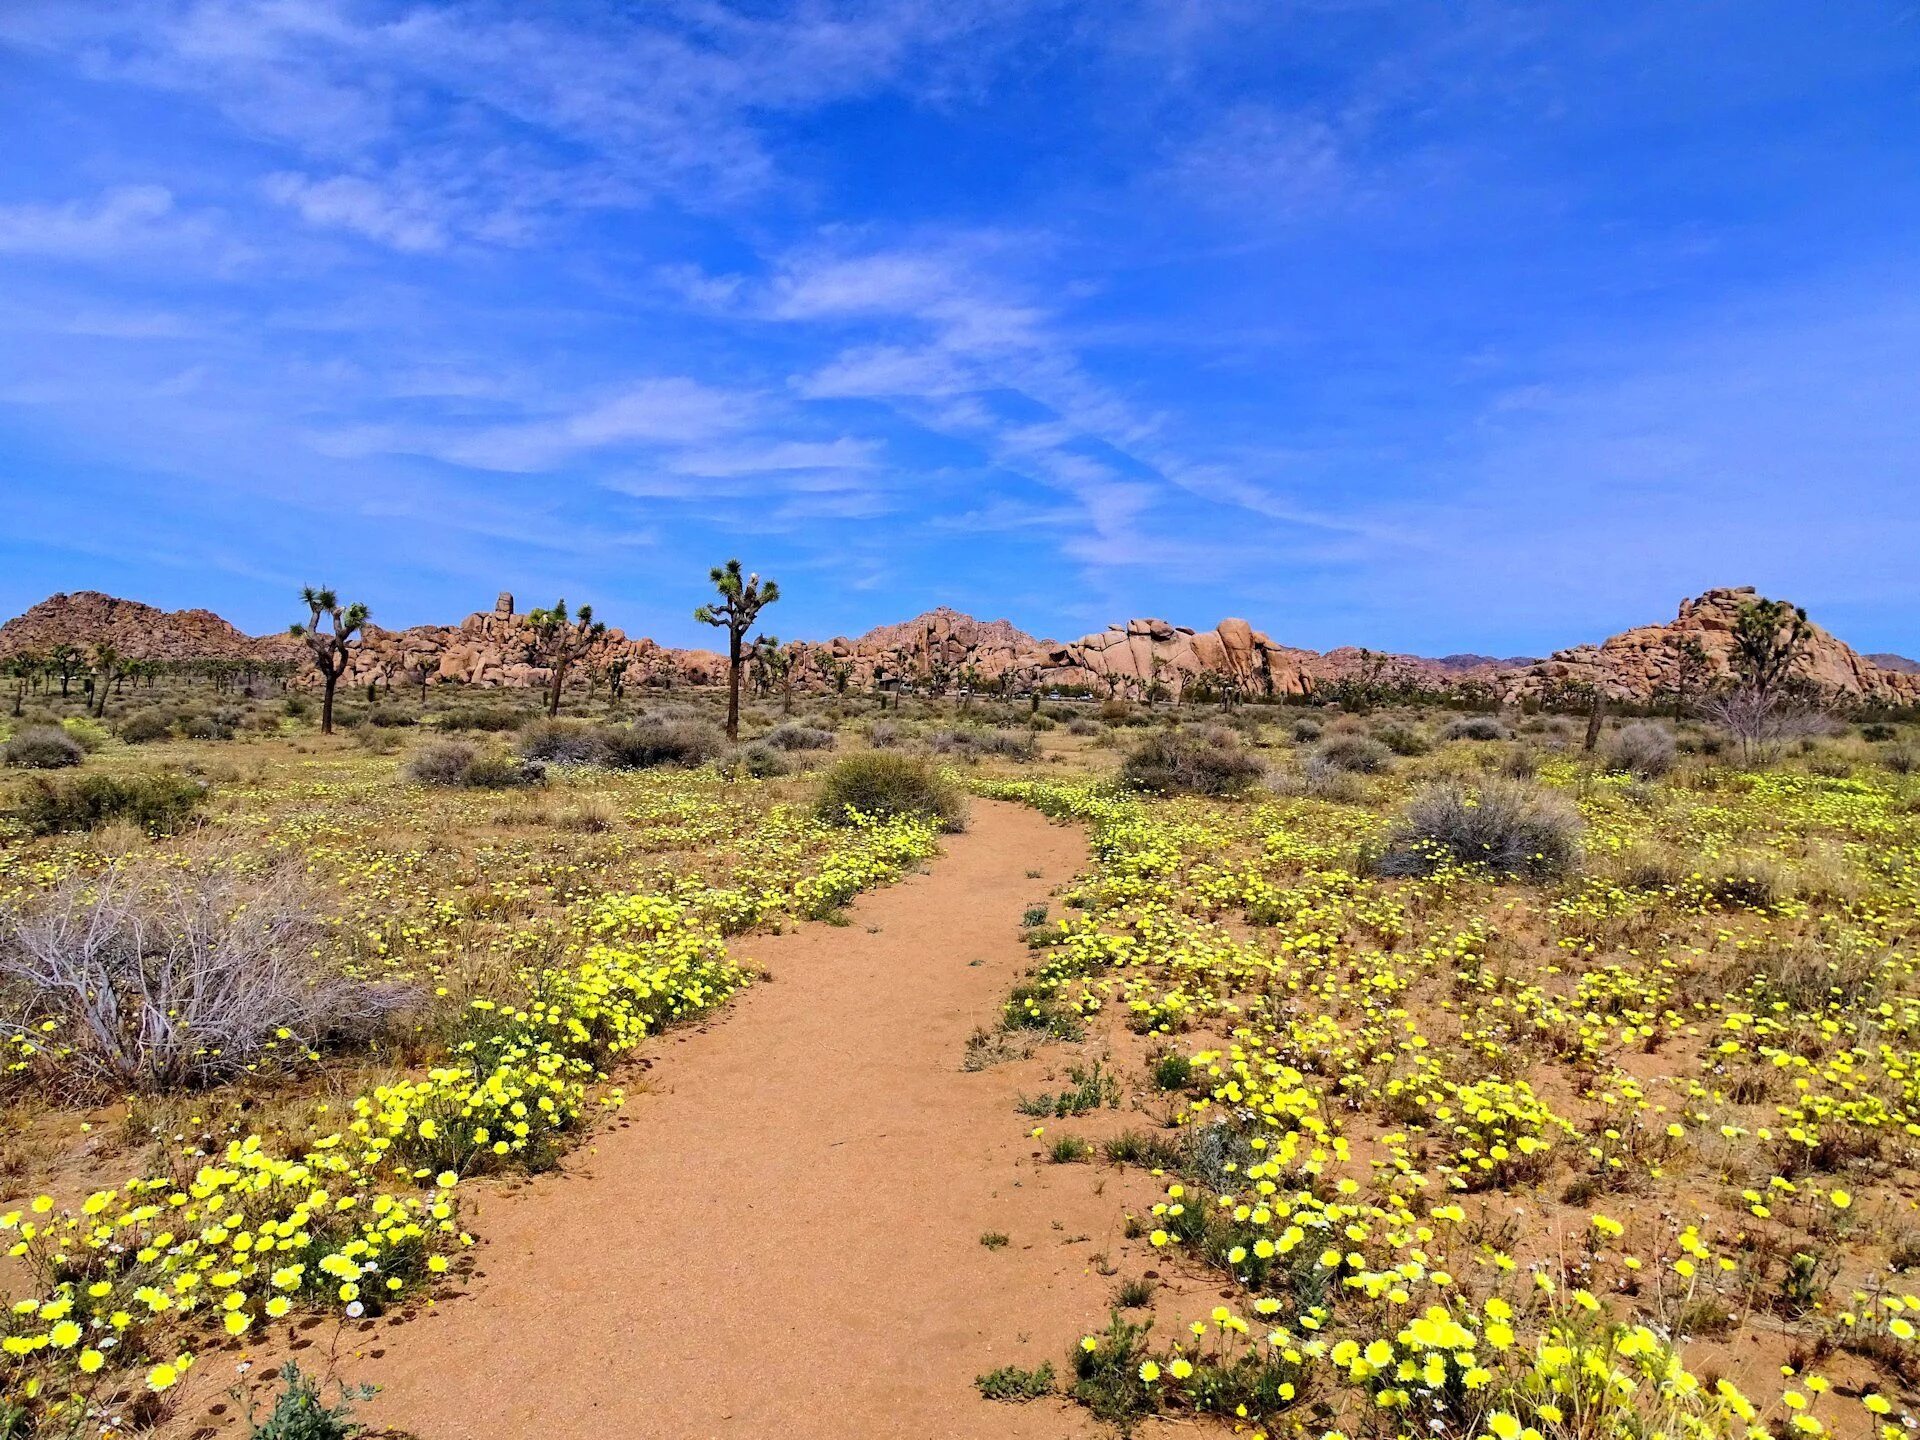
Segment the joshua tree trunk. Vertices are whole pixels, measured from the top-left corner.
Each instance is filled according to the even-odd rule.
[[[1604,719],[1606,703],[1604,694],[1596,692],[1591,703],[1583,748],[1588,754],[1596,750]]]
[[[742,632],[736,628],[730,628],[729,641],[729,697],[725,731],[728,741],[738,742],[742,656]]]
[[[564,658],[557,660],[553,668],[553,677],[550,684],[547,699],[547,713],[550,718],[557,716],[561,699],[566,665]]]
[[[333,715],[335,692],[339,673],[329,669],[324,673],[321,735],[333,735]]]

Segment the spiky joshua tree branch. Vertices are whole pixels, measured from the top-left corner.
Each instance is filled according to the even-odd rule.
[[[743,575],[741,563],[732,558],[725,565],[711,568],[710,578],[719,595],[719,601],[701,605],[694,612],[695,620],[728,631],[729,691],[726,733],[730,742],[738,739],[743,637],[754,625],[762,609],[780,599],[778,584],[770,579],[763,582],[757,574]]]
[[[527,618],[534,631],[536,652],[551,670],[547,708],[549,717],[557,715],[566,673],[571,664],[606,634],[606,624],[594,621],[592,605],[581,605],[577,615],[570,617],[566,602],[562,597],[552,608],[532,610]]]
[[[323,682],[322,735],[333,734],[333,710],[336,685],[349,664],[352,648],[370,617],[369,607],[357,602],[342,607],[333,588],[303,587],[301,599],[309,608],[309,622],[292,624],[289,633],[307,644]]]

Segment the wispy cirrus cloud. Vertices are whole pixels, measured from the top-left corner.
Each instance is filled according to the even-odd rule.
[[[117,186],[91,198],[51,203],[27,202],[0,206],[0,253],[41,255],[70,260],[98,260],[178,240],[183,233],[171,190],[157,184]]]

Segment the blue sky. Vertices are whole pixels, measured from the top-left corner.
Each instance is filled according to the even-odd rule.
[[[1920,649],[1920,15],[1911,5],[1245,3],[1241,0],[822,4],[4,0],[0,7],[0,615],[61,589],[96,588],[279,629],[301,583],[331,582],[392,625],[454,619],[511,587],[525,604],[585,599],[626,630],[689,644],[706,567],[732,554],[780,579],[788,597],[768,621],[783,636],[854,632],[942,602],[1066,639],[1131,614],[1202,624],[1239,613],[1288,644],[1533,654],[1669,615],[1682,594],[1742,582],[1794,598],[1862,649]]]

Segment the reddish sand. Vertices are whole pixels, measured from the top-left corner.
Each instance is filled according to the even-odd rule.
[[[1099,1432],[1063,1399],[1020,1405],[982,1401],[972,1384],[978,1373],[1005,1363],[1064,1365],[1073,1338],[1102,1322],[1114,1283],[1089,1257],[1121,1250],[1122,1206],[1109,1168],[1036,1163],[1028,1122],[1012,1109],[1016,1075],[1031,1078],[1035,1064],[964,1074],[964,1044],[1030,962],[1017,932],[1021,912],[1084,864],[1082,837],[1015,806],[976,802],[972,824],[925,873],[859,898],[847,927],[812,924],[787,935],[738,941],[735,952],[772,972],[705,1028],[666,1040],[626,1119],[554,1175],[471,1206],[480,1264],[473,1280],[410,1323],[357,1328],[342,1339],[341,1376],[382,1387],[362,1418],[434,1440],[589,1437],[1059,1437]],[[1006,1232],[1013,1244],[996,1252],[980,1244],[983,1231]]]

